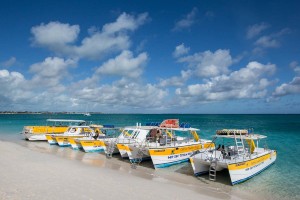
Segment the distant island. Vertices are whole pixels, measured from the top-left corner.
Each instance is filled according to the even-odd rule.
[[[34,112],[32,111],[0,111],[0,114],[84,114],[84,112],[57,112],[41,111]],[[91,114],[104,114],[101,112],[88,112]]]

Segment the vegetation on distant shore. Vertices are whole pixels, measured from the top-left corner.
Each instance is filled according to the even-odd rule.
[[[36,112],[30,111],[0,111],[0,114],[83,114],[83,112],[57,112],[41,111]],[[92,114],[102,114],[102,112],[89,112]]]

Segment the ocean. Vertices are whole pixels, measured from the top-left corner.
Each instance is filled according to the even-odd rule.
[[[244,129],[253,128],[254,132],[268,136],[266,143],[269,148],[277,150],[277,159],[274,165],[255,177],[243,183],[233,186],[231,190],[242,190],[261,195],[268,199],[300,199],[300,132],[300,115],[267,115],[236,115],[194,114],[99,114],[95,114],[89,117],[78,114],[2,114],[0,117],[0,139],[2,140],[15,142],[22,141],[22,135],[18,134],[22,131],[23,126],[28,125],[45,125],[47,119],[81,119],[100,124],[112,124],[119,127],[134,125],[137,123],[156,122],[160,122],[165,119],[178,119],[182,122],[189,122],[193,127],[201,129],[200,137],[206,139],[211,139],[217,129],[231,128]],[[188,162],[183,165],[189,165]]]

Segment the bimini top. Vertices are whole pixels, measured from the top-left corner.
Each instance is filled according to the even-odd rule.
[[[54,122],[86,122],[83,120],[75,120],[61,119],[47,119],[47,121]]]
[[[222,138],[228,138],[233,139],[237,138],[241,139],[240,138],[244,140],[251,139],[249,140],[253,139],[251,140],[257,140],[266,138],[268,137],[263,135],[257,134],[247,134],[245,135],[215,135],[215,137]]]
[[[220,130],[217,130],[216,133],[218,135],[244,135],[249,134],[249,131],[246,129],[224,129]]]
[[[181,128],[183,127],[173,128],[160,127],[157,129],[167,130],[182,131],[182,132],[193,131],[200,131],[200,129],[190,127],[188,128]]]

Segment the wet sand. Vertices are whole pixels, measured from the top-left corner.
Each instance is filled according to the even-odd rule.
[[[209,181],[207,176],[200,178],[193,177],[191,166],[187,163],[164,169],[155,170],[152,165],[151,161],[142,163],[136,169],[132,169],[128,160],[121,159],[120,156],[115,156],[111,159],[107,159],[104,154],[96,153],[86,153],[79,151],[75,151],[70,148],[61,148],[57,146],[51,146],[45,142],[37,142],[19,141],[18,144],[0,140],[0,199],[94,199],[115,199],[119,198],[124,199],[190,199],[194,198],[207,199],[261,199],[261,198],[245,192],[235,190],[229,185],[228,174],[222,174],[219,179],[218,183]]]

